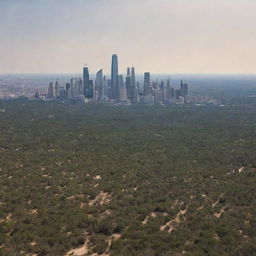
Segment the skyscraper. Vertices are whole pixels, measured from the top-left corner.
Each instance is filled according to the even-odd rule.
[[[145,72],[144,75],[144,95],[148,95],[150,92],[150,74],[149,72]]]
[[[136,87],[136,82],[135,73],[135,69],[133,66],[131,69],[131,87],[134,88]]]
[[[130,77],[131,73],[131,70],[129,66],[127,69],[127,77]]]
[[[86,67],[84,67],[83,70],[83,94],[84,94],[86,98],[93,99],[93,87],[91,87],[89,80],[89,69]]]
[[[83,95],[83,82],[81,78],[78,79],[79,95]]]
[[[55,85],[55,97],[58,98],[59,94],[59,90],[60,86],[59,85],[58,80],[57,78]]]
[[[133,66],[131,69],[131,82],[130,80],[131,92],[132,92],[131,95],[131,100],[132,102],[136,102],[137,100],[137,91],[136,84],[135,73],[135,69]]]
[[[126,87],[124,82],[123,77],[122,75],[119,75],[118,79],[119,77],[118,85],[119,83],[119,99],[122,101],[126,101],[127,99],[127,94]]]
[[[115,54],[113,55],[112,56],[111,74],[111,81],[112,97],[113,99],[117,99],[119,98],[118,83],[118,58],[116,54]]]
[[[83,86],[82,79],[80,78],[72,78],[71,81],[71,95],[72,97],[76,97],[80,95],[83,95],[83,89],[82,91]]]
[[[126,85],[127,91],[127,98],[132,102],[137,102],[137,96],[136,98],[137,92],[135,76],[135,71],[134,67],[130,68],[129,66],[127,69]]]
[[[125,81],[127,93],[127,97],[130,101],[132,97],[131,84],[131,80],[130,71],[130,67],[128,67],[127,70],[127,75]]]
[[[50,83],[49,84],[47,94],[47,98],[51,99],[54,98],[54,86],[52,82]]]
[[[98,101],[102,94],[103,80],[103,71],[102,69],[100,70],[96,73],[95,88],[94,96],[95,94],[95,100]]]
[[[71,84],[70,83],[66,83],[66,94],[69,99],[71,96]]]
[[[153,94],[153,90],[151,86],[150,78],[150,74],[151,73],[147,72],[145,73],[144,74],[144,96],[143,100],[144,104],[146,104],[153,105],[155,101],[154,95]]]
[[[144,74],[144,95],[143,100],[144,104],[153,105],[155,103],[155,99],[153,93],[153,89],[150,82],[150,74],[151,73],[147,72],[145,73]]]
[[[108,101],[108,89],[107,80],[106,76],[104,76],[102,82],[102,93],[99,99],[99,102],[103,103],[107,103]]]
[[[109,99],[112,99],[112,84],[111,86],[112,82],[111,84],[111,79],[107,79],[107,95]]]
[[[181,96],[186,97],[188,94],[188,85],[183,83],[183,81],[181,81],[181,87],[180,88]]]

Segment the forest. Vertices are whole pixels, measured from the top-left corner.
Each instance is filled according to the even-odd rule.
[[[115,107],[98,105],[60,104],[53,102],[40,102],[24,100],[0,101],[0,256],[24,255],[29,256],[80,256],[84,255],[125,256],[252,256],[256,255],[256,132],[256,106],[175,106],[144,106],[140,105]]]

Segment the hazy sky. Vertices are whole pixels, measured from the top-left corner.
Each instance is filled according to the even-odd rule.
[[[92,72],[102,67],[109,74],[112,53],[117,53],[119,57],[120,70],[124,73],[126,66],[134,65],[139,73],[146,71],[157,73],[256,73],[256,31],[255,27],[256,15],[256,0],[251,0],[0,0],[0,73],[63,73],[80,72],[83,64],[87,64]]]

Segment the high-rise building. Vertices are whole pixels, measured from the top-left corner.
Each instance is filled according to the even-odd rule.
[[[64,87],[60,87],[59,92],[59,97],[62,101],[63,100],[67,97],[66,91]]]
[[[137,102],[137,97],[138,91],[136,87],[135,69],[133,66],[131,69],[131,77],[130,81],[131,93],[131,101],[133,102]]]
[[[90,96],[91,97],[87,98],[93,100],[94,98],[94,94],[93,96],[94,90],[94,81],[93,80],[89,80],[89,90],[90,94],[89,94]]]
[[[149,72],[145,72],[144,75],[144,95],[147,95],[151,93],[150,88],[150,74]]]
[[[112,56],[111,74],[111,81],[112,97],[113,99],[117,99],[119,98],[118,83],[118,58],[116,54],[115,54],[113,55]]]
[[[127,69],[127,77],[130,77],[131,75],[131,70],[129,66]]]
[[[48,89],[46,97],[49,99],[50,99],[54,98],[55,94],[53,93],[55,92],[53,83],[51,83],[53,82],[49,83]]]
[[[119,99],[122,101],[126,101],[127,99],[127,94],[126,87],[124,82],[123,77],[122,75],[119,75],[118,79],[119,77],[118,85],[119,83]]]
[[[79,78],[78,81],[79,91],[79,95],[83,95],[83,82],[81,78]]]
[[[164,81],[161,81],[160,88],[160,94],[161,96],[160,97],[162,102],[164,102],[164,101],[166,97],[166,89]]]
[[[144,75],[144,95],[143,100],[144,104],[153,105],[155,103],[155,99],[153,94],[153,90],[151,86],[150,78],[150,74],[149,72],[145,72]]]
[[[55,84],[55,97],[58,98],[59,96],[59,91],[60,87],[58,82],[58,78]]]
[[[96,74],[95,86],[94,95],[96,101],[98,101],[100,98],[102,94],[103,86],[103,70],[101,70],[103,69],[99,70]]]
[[[135,87],[136,87],[136,82],[135,73],[135,69],[133,66],[131,69],[131,85]]]
[[[125,80],[127,95],[127,97],[130,101],[132,97],[131,82],[131,76],[130,67],[128,67],[127,70],[127,75]]]
[[[107,80],[106,76],[103,77],[102,90],[102,94],[105,98],[105,96],[108,97],[108,89]]]
[[[79,95],[83,95],[83,83],[81,78],[72,78],[71,81],[71,97],[78,97]]]
[[[184,97],[188,96],[188,85],[183,83],[183,81],[181,81],[180,91],[181,95],[182,96]]]
[[[180,99],[179,98],[181,95],[181,90],[180,89],[176,89],[175,92],[176,99]]]
[[[71,78],[70,83],[70,96],[73,97],[74,97],[74,83],[73,78]]]
[[[102,93],[99,99],[99,102],[103,103],[107,103],[108,101],[108,87],[107,80],[106,76],[104,76],[102,82]]]
[[[71,78],[71,96],[74,97],[78,96],[78,90],[76,80],[75,78]]]
[[[107,79],[107,89],[108,93],[107,94],[109,99],[113,98],[112,97],[112,84],[111,79]]]
[[[127,98],[132,102],[137,102],[137,94],[138,92],[136,86],[135,71],[134,67],[130,68],[129,66],[127,69],[126,85],[127,91]]]
[[[69,99],[71,96],[71,87],[70,83],[66,83],[66,88],[65,86],[66,90],[66,94]]]
[[[86,67],[84,67],[83,70],[83,93],[86,98],[93,99],[93,87],[91,87],[89,80],[89,69]]]

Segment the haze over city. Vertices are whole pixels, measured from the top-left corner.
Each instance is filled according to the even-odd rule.
[[[65,0],[40,0],[32,1],[0,0],[0,31],[1,35],[0,52],[0,73],[80,73],[82,64],[88,64],[90,70],[95,71],[102,67],[108,74],[110,71],[109,57],[114,52],[121,56],[120,71],[124,73],[127,65],[136,67],[138,74],[147,71],[157,73],[255,73],[256,43],[256,33],[254,27],[254,21],[256,2],[251,0],[170,0],[142,0],[138,1],[102,0],[89,1],[75,0],[71,1]]]

